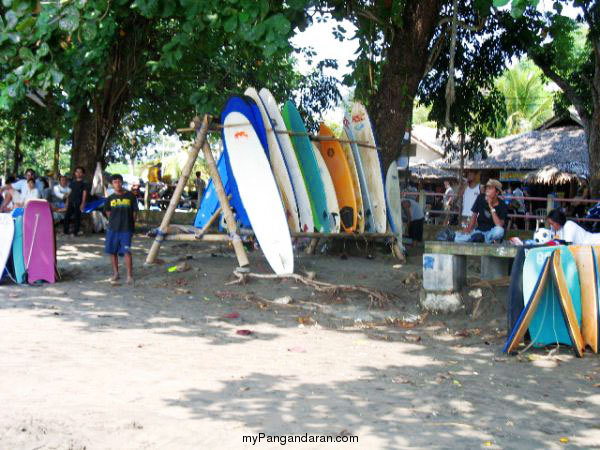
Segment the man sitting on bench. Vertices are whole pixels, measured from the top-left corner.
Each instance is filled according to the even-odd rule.
[[[498,180],[490,179],[485,186],[485,194],[480,194],[477,198],[472,208],[472,215],[469,223],[463,232],[456,232],[454,239],[455,242],[475,242],[496,243],[501,242],[504,236],[504,224],[508,214],[508,209],[505,203],[501,201],[498,197],[502,192],[502,185]]]

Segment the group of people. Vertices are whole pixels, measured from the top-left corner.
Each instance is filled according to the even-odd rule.
[[[73,179],[69,180],[65,175],[60,175],[56,184],[52,178],[37,177],[34,169],[27,169],[24,178],[17,180],[15,176],[8,176],[0,189],[1,200],[0,207],[0,212],[8,213],[25,206],[26,202],[31,199],[44,199],[50,203],[55,221],[63,220],[65,234],[69,234],[71,221],[74,225],[73,234],[80,235],[81,214],[89,197],[90,186],[82,179],[86,171],[81,167],[77,167],[74,173]]]

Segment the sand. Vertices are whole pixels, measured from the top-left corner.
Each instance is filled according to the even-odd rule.
[[[589,447],[600,446],[600,370],[598,356],[587,353],[583,359],[575,359],[567,348],[550,357],[546,350],[536,350],[517,358],[500,353],[505,335],[504,289],[484,289],[479,319],[471,320],[472,300],[457,314],[446,316],[423,315],[418,306],[419,283],[406,277],[420,272],[420,255],[415,253],[401,269],[392,267],[398,262],[380,252],[371,260],[357,254],[342,260],[339,255],[304,257],[297,259],[298,270],[312,270],[323,281],[374,286],[394,295],[386,310],[369,310],[369,299],[363,294],[325,295],[288,281],[253,281],[244,286],[226,286],[236,262],[229,248],[200,244],[165,243],[160,255],[165,264],[141,267],[149,241],[137,237],[134,247],[136,286],[110,286],[110,263],[102,254],[103,236],[77,238],[58,236],[60,283],[35,287],[0,284],[0,449],[132,449],[283,448],[280,442],[267,442],[267,436],[358,439],[357,443],[288,443],[284,448],[533,448]],[[260,252],[250,254],[255,272],[269,272]],[[166,269],[188,255],[189,271],[168,273]],[[291,305],[277,305],[270,302],[285,295],[294,299]],[[260,443],[243,442],[244,436],[256,436],[266,433]],[[251,330],[250,336],[237,334],[237,330]]]

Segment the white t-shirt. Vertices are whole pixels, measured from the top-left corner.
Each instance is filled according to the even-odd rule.
[[[443,203],[446,207],[451,203],[454,198],[454,191],[452,187],[448,187],[445,192],[443,198]]]
[[[56,184],[53,189],[53,196],[60,200],[64,200],[66,195],[70,193],[71,191],[70,187],[68,185],[64,187],[63,188],[60,184]]]
[[[12,184],[13,188],[17,190],[22,194],[27,188],[27,181],[26,179],[22,179]],[[44,187],[43,182],[38,178],[36,178],[35,183],[35,185],[38,190],[38,192],[42,192]]]
[[[403,201],[407,201],[410,202],[411,214],[411,221],[419,220],[424,218],[424,215],[423,210],[420,205],[420,204],[413,200],[412,199],[404,198]]]
[[[557,233],[559,239],[566,241],[575,245],[600,245],[600,233],[590,233],[573,221],[568,220],[562,228]]]
[[[23,204],[28,200],[33,199],[41,199],[40,194],[37,188],[29,189],[29,186],[25,186],[25,187],[21,192],[21,200]]]
[[[467,184],[463,194],[462,217],[471,217],[473,213],[472,212],[472,208],[478,195],[480,194],[480,186],[481,185],[477,184],[472,188]]]

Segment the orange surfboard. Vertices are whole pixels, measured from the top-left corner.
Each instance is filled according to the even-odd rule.
[[[344,152],[339,142],[335,140],[330,141],[324,140],[319,142],[319,149],[322,156],[325,161],[333,182],[339,206],[341,225],[346,232],[354,232],[357,228],[358,223],[356,198],[353,185],[350,168]],[[320,126],[320,136],[329,137],[334,137],[331,129],[322,123]]]

